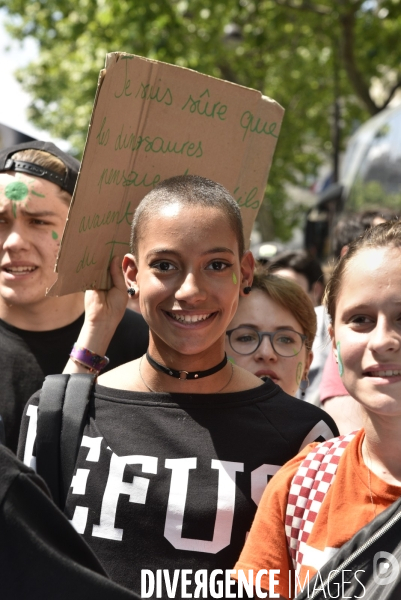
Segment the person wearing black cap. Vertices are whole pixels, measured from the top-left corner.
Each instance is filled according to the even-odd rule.
[[[146,350],[148,342],[148,329],[142,316],[126,309],[126,291],[117,261],[110,266],[115,286],[109,293],[90,293],[84,304],[84,293],[76,293],[60,297],[45,297],[46,291],[56,280],[54,267],[71,199],[80,168],[80,162],[51,143],[36,141],[17,145],[0,151],[0,371],[1,375],[0,414],[4,422],[6,445],[14,451],[17,447],[19,427],[23,409],[30,396],[41,386],[46,375],[62,372],[70,354],[72,346],[76,341],[75,362],[69,370],[86,370],[79,358],[85,350],[91,358],[108,353],[111,368],[141,356]],[[104,302],[104,316],[101,327],[96,328],[89,316],[95,302]],[[136,331],[135,339],[129,338],[127,331]]]

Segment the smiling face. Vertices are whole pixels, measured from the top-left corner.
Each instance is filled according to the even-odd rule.
[[[336,308],[333,336],[333,346],[343,370],[342,380],[350,395],[360,402],[370,414],[401,416],[401,249],[389,247],[363,248],[350,260],[342,277]]]
[[[46,289],[56,281],[54,266],[69,207],[58,197],[59,187],[48,181],[18,173],[12,174],[0,173],[0,305],[31,305],[45,300]]]
[[[308,372],[312,356],[311,352],[304,345],[298,355],[290,357],[282,357],[274,351],[268,336],[264,336],[259,348],[253,354],[245,355],[239,354],[232,349],[226,336],[226,353],[233,359],[235,363],[259,377],[268,376],[286,392],[291,395],[295,394],[304,375]],[[241,297],[237,311],[228,328],[230,330],[244,325],[250,326],[258,331],[274,332],[285,328],[303,334],[302,328],[291,312],[270,298],[264,291],[254,288],[248,296]]]
[[[161,209],[157,215],[147,220],[138,244],[137,258],[127,254],[123,263],[127,285],[134,283],[139,292],[140,310],[150,328],[150,353],[156,358],[168,359],[171,366],[185,355],[185,361],[201,360],[210,367],[221,360],[224,347],[225,331],[237,308],[238,299],[244,276],[252,280],[253,260],[251,253],[246,253],[241,262],[239,256],[238,241],[235,234],[228,224],[224,213],[220,209],[192,206],[178,202],[173,202]]]

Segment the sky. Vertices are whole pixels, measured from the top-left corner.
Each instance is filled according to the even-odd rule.
[[[2,8],[0,11],[0,64],[1,84],[0,105],[0,122],[21,132],[36,138],[46,141],[60,142],[51,137],[49,133],[39,130],[30,123],[27,118],[27,110],[30,100],[29,95],[24,92],[21,86],[17,81],[14,75],[15,70],[26,65],[34,59],[38,53],[38,47],[36,41],[32,39],[25,40],[22,44],[18,41],[12,39],[4,29],[5,12]],[[64,146],[65,150],[65,142],[59,144]]]

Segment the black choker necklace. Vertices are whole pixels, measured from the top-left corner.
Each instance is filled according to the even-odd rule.
[[[227,363],[227,357],[226,352],[223,359],[220,363],[213,367],[207,370],[195,372],[189,372],[182,370],[175,370],[164,366],[153,359],[147,351],[146,356],[149,363],[153,368],[162,372],[170,376],[177,378],[181,380],[189,380],[203,378],[213,374],[223,369]]]

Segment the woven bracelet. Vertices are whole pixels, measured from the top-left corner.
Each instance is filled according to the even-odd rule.
[[[110,361],[107,356],[101,356],[96,354],[92,352],[88,349],[74,344],[70,354],[70,358],[75,362],[81,365],[86,368],[91,372],[98,373],[108,365]]]

